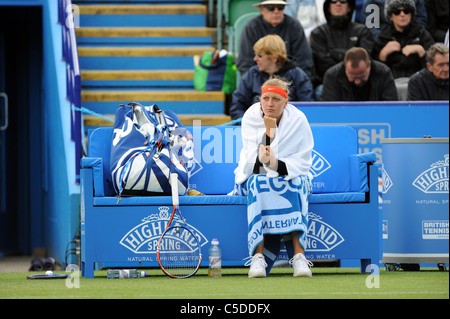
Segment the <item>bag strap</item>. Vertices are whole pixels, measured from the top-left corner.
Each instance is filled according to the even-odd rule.
[[[159,109],[157,105],[153,105],[153,110],[155,117],[159,124],[155,127],[157,132],[155,134],[153,139],[148,143],[147,147],[134,154],[128,159],[123,168],[119,178],[118,189],[119,187],[119,195],[118,202],[119,202],[125,185],[124,181],[127,180],[131,171],[130,166],[135,158],[145,152],[150,152],[146,165],[146,169],[142,170],[142,171],[134,184],[129,189],[133,189],[146,171],[144,187],[146,189],[148,185],[151,174],[151,166],[152,166],[155,154],[168,144],[169,144],[170,169],[170,173],[175,173],[174,166],[172,159],[172,154],[170,142],[170,130],[167,123],[164,111]],[[148,113],[147,117],[153,115]]]
[[[130,167],[135,158],[145,152],[151,151],[148,157],[152,159],[148,162],[153,162],[153,158],[158,148],[160,148],[163,141],[165,137],[165,132],[167,129],[167,125],[154,125],[157,132],[153,137],[153,138],[149,143],[148,141],[147,147],[134,154],[128,159],[123,168],[120,175],[119,180],[118,186],[119,190],[119,201],[124,188],[124,181],[127,180],[130,173],[131,172]],[[140,104],[135,102],[132,102],[127,105],[134,107],[132,108],[139,107],[141,116],[145,116],[149,122],[153,124],[154,118]],[[141,172],[134,185],[132,185],[131,189],[136,186],[137,183],[141,178],[145,171],[147,171],[145,187],[147,187],[150,174],[147,169]],[[160,120],[159,113],[163,112],[154,104],[154,110],[155,116],[160,124]]]
[[[201,59],[198,65],[205,69],[210,70],[216,69],[223,64],[221,60],[219,60],[216,64],[208,66],[202,63]]]
[[[220,65],[224,64],[222,60],[220,58],[219,60],[219,55],[220,51],[218,50],[216,50],[211,60],[211,64],[212,65],[208,66],[202,63],[202,57],[200,58],[199,65],[203,68],[209,70],[215,69],[219,67]]]

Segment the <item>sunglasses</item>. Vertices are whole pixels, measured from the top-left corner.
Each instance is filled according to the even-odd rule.
[[[333,0],[329,1],[333,4],[337,4],[335,3],[339,2],[343,4],[347,3],[347,0]]]
[[[411,10],[406,8],[407,9],[395,9],[393,12],[394,15],[398,15],[402,12],[404,12],[404,14],[407,14],[411,13]]]
[[[270,11],[274,11],[276,7],[279,11],[280,11],[284,10],[285,6],[283,5],[274,5],[271,4],[263,6],[268,10]]]

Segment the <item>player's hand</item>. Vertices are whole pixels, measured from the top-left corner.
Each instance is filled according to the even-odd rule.
[[[275,170],[277,165],[277,160],[275,156],[273,151],[271,150],[270,146],[265,146],[261,144],[260,143],[259,150],[259,161],[264,164],[266,164],[270,168],[274,170]]]

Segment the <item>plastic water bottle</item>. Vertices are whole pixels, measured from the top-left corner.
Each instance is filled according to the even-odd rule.
[[[221,249],[219,246],[219,242],[217,238],[213,238],[211,242],[211,245],[208,251],[209,255],[209,263],[208,276],[211,277],[221,277],[222,275],[221,259],[222,259]]]
[[[116,279],[135,278],[144,277],[148,276],[147,272],[138,270],[136,269],[108,269],[107,276],[108,279]]]

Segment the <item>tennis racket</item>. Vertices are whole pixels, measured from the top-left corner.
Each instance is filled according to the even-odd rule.
[[[45,280],[52,279],[65,279],[70,277],[70,275],[68,274],[53,274],[49,275],[43,274],[37,274],[33,275],[29,275],[28,274],[27,279],[47,279]]]
[[[173,210],[171,217],[167,226],[160,238],[157,247],[157,260],[163,272],[167,275],[173,278],[187,278],[192,276],[198,271],[202,259],[201,248],[198,240],[191,228],[188,226],[179,209],[178,186],[178,176],[175,172],[170,174],[172,192]]]

